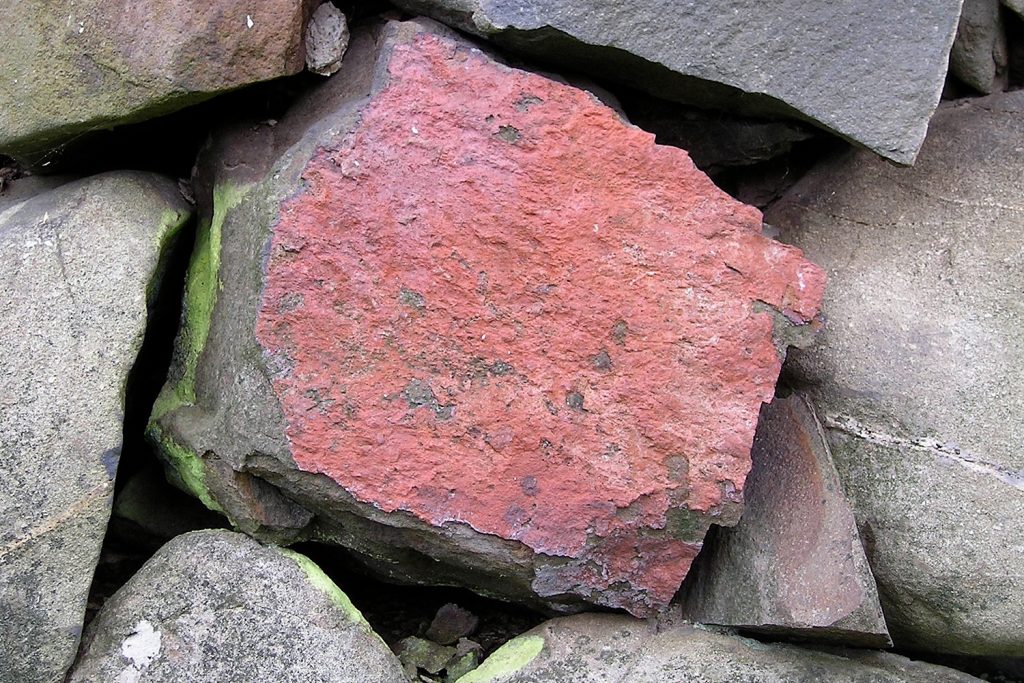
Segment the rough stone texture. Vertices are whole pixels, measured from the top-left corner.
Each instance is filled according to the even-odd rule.
[[[302,45],[305,3],[292,0],[222,0],[198,3],[158,0],[122,3],[105,0],[77,0],[71,4],[37,0],[0,0],[0,33],[8,40],[0,60],[0,152],[34,163],[40,160],[50,149],[88,131],[144,120],[176,110],[229,89],[301,71],[304,65]]]
[[[163,249],[190,213],[172,181],[148,174],[124,172],[95,176],[38,195],[0,210],[0,446],[0,616],[0,678],[23,683],[61,681],[77,648],[89,589],[108,518],[122,441],[123,395],[126,379],[141,345],[147,318],[147,289],[157,274]]]
[[[401,665],[341,590],[310,559],[289,551],[263,546],[246,536],[228,531],[199,531],[180,536],[169,542],[104,605],[85,636],[83,650],[68,683],[111,681],[138,683],[179,683],[183,681],[326,683],[405,683]]]
[[[306,65],[309,70],[320,75],[328,76],[338,71],[350,38],[350,34],[345,15],[330,2],[324,2],[313,12],[306,30]]]
[[[857,532],[854,516],[842,491],[822,429],[810,406],[798,394],[787,398],[779,398],[763,407],[752,451],[752,467],[745,490],[743,516],[736,527],[720,529],[713,541],[706,544],[694,567],[693,578],[681,600],[684,615],[689,621],[744,627],[768,633],[782,633],[828,642],[886,648],[890,643],[874,582]]]
[[[821,651],[780,644],[766,644],[706,627],[681,625],[656,630],[653,625],[624,616],[588,614],[552,620],[513,640],[491,655],[480,667],[459,679],[458,683],[688,683],[795,683],[831,682],[840,683],[978,683],[980,679],[943,667],[919,662],[889,653],[839,649]]]
[[[916,169],[899,170],[861,153],[842,156],[807,175],[769,215],[769,222],[828,269],[831,281],[825,311],[830,320],[819,347],[793,357],[794,380],[810,383],[844,487],[851,499],[878,586],[889,629],[897,645],[968,654],[1019,655],[1024,649],[1024,461],[1024,313],[1021,292],[1024,287],[1024,157],[1019,153],[1024,143],[1024,91],[946,104],[937,113]]]
[[[962,0],[940,0],[894,4],[888,0],[837,3],[821,0],[678,2],[671,0],[634,0],[609,4],[590,0],[398,0],[397,4],[490,39],[503,46],[648,91],[659,97],[754,114],[796,114],[899,163],[913,162],[941,93]]]
[[[583,91],[497,63],[465,42],[430,32],[431,23],[389,23],[377,39],[367,33],[351,47],[341,73],[302,108],[264,135],[305,137],[263,175],[258,159],[274,157],[249,128],[209,158],[216,175],[212,224],[221,250],[197,258],[221,264],[207,282],[197,267],[187,302],[203,280],[214,288],[215,306],[192,305],[178,358],[198,361],[178,368],[156,410],[153,432],[169,459],[199,470],[195,490],[239,521],[252,514],[231,477],[241,471],[267,479],[319,516],[320,537],[355,547],[386,572],[421,581],[454,564],[447,578],[502,596],[539,596],[552,603],[584,599],[644,613],[663,607],[675,593],[711,521],[734,523],[760,404],[771,398],[780,363],[772,331],[811,328],[824,281],[820,270],[795,251],[761,235],[761,214],[721,193],[678,148],[662,147]],[[202,354],[187,347],[205,334]]]
[[[985,95],[1005,86],[1008,58],[1007,38],[1000,14],[1000,0],[964,0],[956,38],[950,53],[950,70],[959,80]]]

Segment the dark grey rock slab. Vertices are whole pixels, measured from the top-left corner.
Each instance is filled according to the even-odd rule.
[[[397,4],[489,39],[512,50],[644,90],[662,98],[750,113],[790,114],[801,117],[899,163],[912,163],[924,137],[930,116],[939,101],[962,0],[894,4],[885,0],[843,3],[791,0],[767,3],[756,0],[717,2],[646,0],[606,3],[589,0],[399,0]]]

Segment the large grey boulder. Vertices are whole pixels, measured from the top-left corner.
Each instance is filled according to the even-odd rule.
[[[723,630],[684,624],[658,629],[652,624],[618,615],[586,614],[551,620],[505,644],[473,671],[460,678],[457,683],[687,683],[781,683],[821,681],[840,683],[978,683],[978,678],[942,667],[915,661],[891,653],[838,649],[821,651],[780,644],[769,644],[733,635]]]
[[[943,86],[949,52],[957,26],[961,0],[897,3],[881,0],[861,2],[729,0],[725,2],[642,0],[610,3],[587,0],[398,0],[397,4],[487,38],[507,48],[584,72],[617,80],[661,97],[706,106],[713,104],[749,114],[790,114],[799,116],[899,163],[913,163]]]
[[[867,562],[850,505],[843,493],[820,422],[807,402],[799,394],[777,399],[762,408],[752,452],[752,470],[746,481],[744,513],[737,527],[723,528],[704,547],[680,600],[684,617],[695,622],[739,627],[771,634],[787,634],[807,639],[851,645],[886,647],[891,644],[879,602],[875,582]]]
[[[878,584],[886,619],[896,645],[949,652],[1017,656],[1024,650],[1024,396],[1024,248],[1024,126],[1024,91],[947,104],[938,111],[916,168],[900,170],[864,154],[848,153],[809,173],[766,217],[828,270],[830,283],[826,298],[827,324],[821,346],[792,356],[794,378],[809,385],[828,433],[837,468],[852,503]]]
[[[149,174],[121,172],[92,177],[38,195],[0,210],[0,458],[0,641],[0,671],[5,679],[25,683],[62,681],[78,644],[89,588],[107,523],[122,441],[125,383],[140,348],[147,320],[147,295],[157,275],[165,248],[191,213],[172,181]]]
[[[0,0],[0,32],[5,38],[5,48],[0,57],[0,152],[33,163],[43,161],[51,149],[90,131],[153,118],[235,88],[301,71],[304,65],[303,36],[309,2],[286,0],[218,0],[200,3],[181,3],[176,0],[144,0],[127,4],[95,0],[77,0],[69,5],[43,0]]]
[[[225,531],[197,531],[177,537],[167,544],[105,604],[89,628],[69,683],[123,682],[128,683],[179,683],[183,681],[325,683],[402,683],[406,680],[399,662],[341,590],[307,557],[287,550],[264,546],[241,534]]]

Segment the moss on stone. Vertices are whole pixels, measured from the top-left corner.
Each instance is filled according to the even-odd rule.
[[[250,188],[225,184],[214,189],[212,218],[199,226],[187,276],[184,299],[184,321],[177,341],[179,362],[181,366],[177,382],[164,387],[154,405],[151,421],[155,421],[178,406],[195,404],[195,380],[200,356],[205,346],[211,325],[213,312],[221,285],[219,277],[221,252],[221,235],[224,221],[229,211],[240,203]]]
[[[364,627],[368,631],[380,639],[374,630],[344,592],[327,576],[319,566],[308,557],[292,550],[285,548],[278,548],[278,551],[298,564],[305,574],[312,585],[327,595],[335,605],[339,607],[351,621]]]
[[[167,459],[175,469],[184,487],[204,504],[207,508],[223,514],[224,510],[213,497],[205,481],[206,473],[202,462],[198,454],[178,443],[155,423],[150,425],[150,434],[154,439]]]
[[[542,651],[545,640],[539,635],[524,635],[513,639],[502,646],[483,662],[481,666],[458,679],[457,683],[486,683],[497,680],[498,677],[516,672],[527,665]]]

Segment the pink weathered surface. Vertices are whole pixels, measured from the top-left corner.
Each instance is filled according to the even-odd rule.
[[[665,530],[669,509],[685,507],[702,518],[736,502],[750,464],[749,454],[760,405],[771,398],[779,367],[769,314],[754,311],[760,301],[804,322],[816,315],[825,276],[798,251],[761,236],[761,214],[718,191],[680,149],[656,146],[651,135],[625,124],[586,92],[497,64],[478,51],[425,33],[391,53],[388,85],[363,108],[359,125],[336,146],[317,153],[304,171],[305,188],[282,206],[271,245],[257,335],[272,365],[294,459],[299,469],[326,474],[358,499],[386,511],[404,511],[435,525],[456,521],[567,561],[536,581],[540,594],[572,593],[642,613],[668,602],[688,569],[710,517],[681,538]],[[629,586],[628,597],[603,600],[600,593],[613,584]]]

